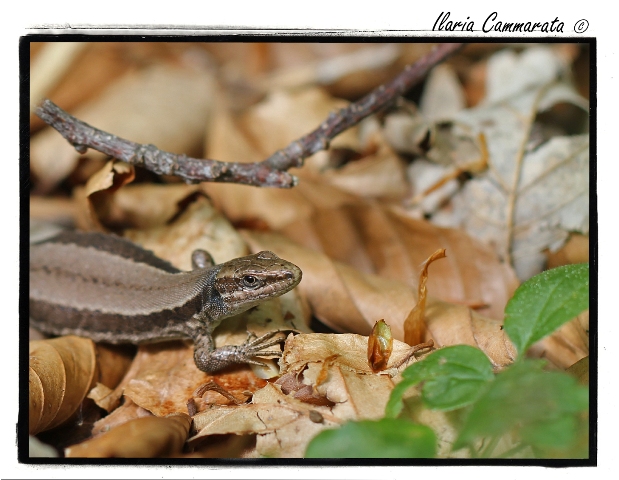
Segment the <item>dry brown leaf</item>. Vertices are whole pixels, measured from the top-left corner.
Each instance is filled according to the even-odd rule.
[[[176,412],[187,412],[187,402],[193,398],[194,392],[198,387],[210,381],[215,381],[237,399],[247,398],[243,392],[253,392],[264,385],[265,381],[253,374],[250,368],[243,368],[228,372],[209,375],[198,370],[193,361],[193,348],[188,344],[168,343],[157,346],[149,346],[141,347],[131,372],[125,383],[124,395],[140,406],[158,416],[162,416]],[[214,404],[227,405],[231,402],[219,393],[208,390],[202,397],[195,400],[199,411]]]
[[[191,445],[200,443],[209,436],[231,433],[238,435],[253,433],[258,434],[255,456],[261,456],[285,458],[301,458],[310,439],[327,426],[337,426],[340,422],[324,407],[306,404],[285,395],[273,384],[267,384],[264,388],[255,394],[252,404],[233,407],[218,406],[201,413],[194,417],[194,426],[199,432],[187,441]],[[322,422],[314,421],[317,415]]]
[[[298,48],[295,49],[295,64],[280,68],[268,74],[260,83],[261,87],[266,90],[283,89],[293,89],[313,85],[324,85],[339,82],[338,89],[342,89],[349,94],[356,91],[364,91],[373,88],[375,79],[369,77],[380,75],[382,79],[383,71],[396,61],[401,53],[401,45],[395,44],[387,44],[376,46],[343,44],[331,46],[342,49],[353,49],[342,53],[336,52],[328,57],[315,60],[315,53],[304,63],[298,64]],[[347,85],[341,85],[344,81]]]
[[[174,457],[176,458],[188,459],[201,458],[229,459],[231,458],[254,458],[257,456],[255,452],[255,435],[232,435],[220,435],[212,437],[209,441],[205,441],[193,446],[193,450],[189,453],[182,453]]]
[[[142,458],[165,457],[178,453],[182,450],[191,425],[191,419],[188,415],[180,413],[170,415],[164,418],[152,417],[139,418],[123,424],[98,437],[66,449],[64,454],[68,458]]]
[[[145,409],[135,404],[130,398],[126,398],[122,405],[114,405],[114,409],[109,414],[95,422],[90,433],[93,438],[101,434],[105,433],[118,426],[138,418],[153,416],[152,413]]]
[[[45,397],[44,386],[39,376],[32,367],[29,367],[29,435],[38,432],[38,426],[45,415]],[[60,385],[51,383],[51,387],[55,390]],[[45,386],[49,386],[50,383],[46,382]],[[57,409],[57,401],[55,406]]]
[[[200,191],[198,186],[182,184],[169,184],[165,185],[157,184],[141,183],[126,185],[117,191],[109,199],[112,204],[109,209],[117,213],[116,223],[137,229],[146,229],[158,226],[162,226],[172,221],[183,212],[185,208],[195,200]]]
[[[419,265],[437,248],[447,248],[450,252],[450,260],[438,266],[428,285],[437,297],[450,302],[458,302],[482,307],[481,313],[496,318],[502,318],[505,305],[519,283],[510,268],[500,263],[491,248],[481,244],[459,230],[442,229],[422,221],[414,220],[402,211],[358,197],[365,194],[383,196],[406,191],[405,180],[393,183],[398,168],[384,166],[399,164],[396,155],[378,138],[378,151],[365,159],[348,164],[342,169],[313,174],[307,165],[299,172],[300,184],[292,190],[251,189],[241,186],[204,184],[203,188],[232,222],[265,222],[269,228],[280,231],[302,244],[325,252],[333,258],[350,264],[365,271],[405,281],[416,287]],[[277,97],[250,110],[243,122],[234,122],[230,113],[222,107],[208,143],[209,155],[217,158],[258,160],[284,143],[282,132],[290,131],[291,139],[297,133],[291,125],[296,117],[288,115],[293,108],[311,107],[317,94],[309,93]],[[327,182],[347,187],[348,193]],[[376,182],[383,175],[390,180],[383,182]]]
[[[57,225],[71,226],[74,224],[78,209],[78,206],[73,199],[58,197],[45,197],[32,195],[29,200],[29,216],[31,224],[35,221],[43,223],[53,223]],[[32,231],[31,233],[31,242],[32,240]]]
[[[301,372],[310,364],[319,364],[332,357],[337,356],[335,363],[340,367],[344,367],[360,374],[375,374],[367,358],[368,337],[354,334],[323,334],[311,333],[291,336],[287,339],[282,358],[282,375],[291,372]],[[400,341],[394,341],[390,358],[385,368],[379,374],[395,375],[397,371],[392,370],[406,358],[412,347]]]
[[[31,111],[49,93],[64,76],[70,68],[75,59],[80,56],[88,45],[86,42],[59,42],[57,43],[45,43],[31,63],[30,70],[30,103]]]
[[[494,246],[501,258],[514,265],[520,279],[526,279],[541,271],[545,264],[544,249],[556,250],[564,244],[570,232],[588,233],[589,215],[589,139],[586,115],[589,105],[565,79],[567,70],[560,53],[538,45],[518,54],[509,49],[498,53],[488,60],[488,91],[486,101],[475,108],[461,111],[453,118],[457,122],[468,125],[471,131],[484,133],[489,151],[489,167],[486,173],[466,182],[461,192],[452,198],[449,211],[441,217],[442,222],[450,219],[449,225],[462,227],[475,237]]]
[[[589,373],[590,369],[589,362],[589,357],[587,356],[577,362],[568,368],[566,372],[576,377],[581,384],[589,386]]]
[[[422,264],[431,253],[443,247],[451,253],[447,261],[437,263],[427,284],[433,296],[445,301],[478,307],[480,312],[493,318],[502,318],[505,305],[519,284],[511,268],[500,262],[491,248],[483,245],[460,230],[439,228],[428,222],[411,218],[399,209],[359,199],[324,185],[307,181],[299,185],[293,195],[300,201],[302,195],[306,201],[305,208],[300,208],[296,219],[283,226],[279,224],[271,227],[277,228],[289,238],[304,246],[326,253],[331,258],[348,264],[366,273],[373,273],[408,283],[413,288],[417,289],[419,272]],[[280,208],[277,204],[268,201],[261,204],[263,211],[268,212],[264,218],[269,223],[271,216],[284,209],[292,210],[291,202]]]
[[[437,227],[426,221],[413,219],[400,209],[365,200],[323,183],[305,178],[294,190],[247,189],[239,186],[234,187],[228,196],[214,200],[232,220],[241,223],[256,220],[266,223],[272,229],[280,231],[293,240],[307,247],[324,252],[335,260],[347,263],[364,272],[373,273],[406,282],[416,289],[420,265],[435,249],[444,248],[451,252],[448,261],[437,264],[428,286],[435,297],[446,301],[479,307],[482,314],[501,319],[506,305],[519,283],[512,269],[499,261],[493,250],[460,230]]]
[[[151,143],[166,151],[189,154],[195,152],[201,141],[203,132],[209,116],[214,89],[213,81],[208,71],[203,69],[176,67],[162,64],[150,67],[140,72],[124,76],[95,101],[72,112],[79,119],[101,129],[138,143]],[[31,169],[38,181],[37,186],[42,192],[51,189],[75,168],[79,155],[55,130],[48,128],[31,139]],[[91,158],[104,158],[102,153],[91,151],[87,154]]]
[[[135,346],[119,345],[97,344],[96,349],[98,372],[97,381],[108,388],[113,389],[119,384],[129,368],[135,355]]]
[[[134,167],[121,161],[111,160],[100,170],[90,177],[84,188],[78,188],[74,190],[74,196],[77,204],[82,206],[77,211],[76,225],[82,229],[105,231],[105,224],[114,224],[118,214],[113,211],[110,199],[116,191],[126,184],[132,182],[135,177]]]
[[[563,325],[558,329],[532,346],[528,352],[531,355],[547,358],[551,363],[557,366],[561,369],[566,369],[583,358],[589,356],[589,311],[587,310],[579,315],[571,321]]]
[[[246,255],[248,251],[242,239],[235,231],[228,221],[216,210],[204,195],[190,195],[188,204],[183,207],[173,222],[148,228],[126,230],[123,235],[130,240],[153,252],[159,257],[169,261],[178,268],[182,270],[191,270],[191,253],[197,249],[203,249],[209,252],[217,264]],[[142,198],[139,191],[131,191],[136,195],[135,200]],[[165,191],[153,192],[165,195]]]
[[[547,269],[555,268],[559,266],[576,264],[589,262],[589,251],[590,241],[588,235],[571,234],[569,239],[561,249],[555,252],[547,251],[545,252],[547,256]]]
[[[403,341],[404,337],[403,323],[416,303],[416,294],[404,283],[360,272],[346,265],[333,261],[324,255],[301,247],[280,236],[254,232],[244,231],[243,235],[254,252],[267,248],[298,265],[304,273],[299,289],[306,297],[314,315],[324,323],[338,331],[353,332],[368,336],[375,322],[382,318],[390,325],[395,339]],[[459,344],[466,344],[478,347],[485,352],[496,367],[502,367],[512,363],[517,354],[502,328],[502,321],[489,319],[465,307],[429,299],[426,308],[427,334],[424,341],[432,339],[437,347]]]
[[[387,144],[381,138],[375,152],[365,154],[362,158],[350,162],[337,169],[324,170],[321,180],[351,194],[362,197],[396,201],[402,199],[408,194],[410,187],[408,182],[404,163]]]
[[[57,86],[44,94],[49,98],[53,98],[55,103],[68,110],[72,110],[78,105],[95,97],[128,72],[135,72],[147,66],[164,61],[173,63],[194,63],[204,59],[196,59],[195,51],[203,48],[203,44],[157,42],[153,43],[133,42],[88,42],[82,43],[83,51],[71,64],[70,68],[66,68],[67,59],[55,56],[52,63],[52,75],[58,79]],[[48,46],[52,50],[65,42],[32,42],[31,47],[31,82],[38,84],[49,84],[48,73],[36,66]],[[31,115],[31,129],[37,130],[46,125],[39,117]],[[180,56],[187,51],[191,51],[193,55],[193,62]],[[58,78],[64,66],[62,77]],[[204,57],[209,55],[204,51]],[[66,42],[71,44],[79,42]]]
[[[287,339],[281,363],[282,371],[295,378],[295,387],[278,386],[270,383],[255,393],[250,404],[235,407],[217,406],[194,416],[194,424],[199,433],[190,439],[189,443],[196,443],[211,435],[257,433],[256,454],[283,458],[302,457],[309,441],[323,429],[336,427],[348,420],[376,419],[382,418],[387,401],[395,382],[391,377],[399,372],[392,366],[408,356],[410,347],[400,342],[395,341],[389,369],[374,375],[367,359],[368,338],[357,335],[300,334]],[[296,395],[302,389],[300,381],[315,395]],[[290,393],[284,394],[282,389]]]
[[[29,395],[30,399],[29,418],[31,434],[51,429],[67,422],[76,416],[85,397],[96,398],[97,392],[108,391],[119,383],[129,366],[133,355],[130,351],[121,347],[94,345],[90,340],[73,336],[65,336],[50,340],[36,340],[30,342]],[[91,389],[96,384],[95,388]]]
[[[89,179],[85,187],[74,188],[74,200],[75,222],[79,228],[87,230],[104,230],[124,228],[145,229],[165,225],[177,216],[200,195],[199,187],[182,184],[156,185],[152,184],[126,185],[134,179],[133,168],[122,162],[111,161]]]
[[[51,340],[40,340],[30,342],[30,358],[29,382],[31,391],[29,412],[31,416],[29,420],[29,432],[33,434],[50,429],[59,425],[71,417],[86,396],[89,389],[94,382],[97,368],[95,347],[92,341],[74,336],[67,336]]]
[[[31,47],[31,83],[37,86],[31,88],[33,98],[37,96],[36,91],[40,92],[38,96],[52,98],[60,105],[68,109],[72,109],[77,105],[99,93],[111,82],[115,81],[130,68],[129,64],[123,60],[122,55],[117,55],[118,46],[123,43],[109,43],[81,42],[81,54],[71,62],[68,69],[69,58],[58,56],[59,51],[52,47],[59,44],[48,42],[32,42]],[[30,120],[31,131],[40,129],[46,125],[38,116],[32,114]],[[45,68],[37,65],[40,61],[41,54],[46,55],[45,51],[49,48],[54,56],[44,60]],[[46,78],[48,69],[52,69],[56,82],[51,82]]]

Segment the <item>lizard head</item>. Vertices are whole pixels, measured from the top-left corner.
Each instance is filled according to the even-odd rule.
[[[291,290],[301,281],[302,273],[299,267],[287,261],[280,258],[270,251],[263,251],[255,254],[235,259],[220,265],[214,283],[214,288],[219,295],[224,308],[226,317],[240,313],[264,301],[284,294]]]

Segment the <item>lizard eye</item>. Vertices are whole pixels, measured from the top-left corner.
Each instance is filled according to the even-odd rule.
[[[250,275],[246,275],[242,278],[243,284],[245,287],[253,289],[259,287],[261,283],[257,276]]]

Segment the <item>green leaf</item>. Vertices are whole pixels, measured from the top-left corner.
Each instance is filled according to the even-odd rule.
[[[437,442],[435,434],[431,428],[403,420],[383,419],[378,421],[368,421],[350,422],[337,429],[324,431],[319,434],[309,443],[305,456],[307,458],[433,458],[436,454]]]
[[[476,439],[487,436],[497,436],[512,432],[519,433],[523,441],[534,447],[566,448],[578,442],[577,422],[581,414],[588,409],[589,400],[587,388],[578,384],[573,377],[562,372],[547,372],[542,370],[544,362],[540,361],[525,360],[517,362],[499,374],[473,406],[465,420],[459,436],[454,445],[454,449],[473,444]]]
[[[475,401],[483,391],[487,383],[494,379],[491,363],[483,352],[473,347],[464,345],[458,345],[444,348],[432,353],[422,360],[411,365],[402,373],[403,379],[393,390],[386,408],[386,415],[393,418],[397,417],[403,408],[402,397],[407,389],[421,382],[425,382],[422,391],[424,404],[433,409],[446,410],[452,410],[466,406]]]
[[[563,324],[572,319],[589,307],[589,263],[560,267],[546,271],[532,278],[521,285],[516,291],[506,306],[504,328],[520,354],[524,353],[531,345],[551,333]]]

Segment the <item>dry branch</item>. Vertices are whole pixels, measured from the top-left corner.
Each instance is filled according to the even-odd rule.
[[[179,176],[189,183],[196,183],[204,181],[236,183],[249,185],[288,188],[297,185],[297,178],[287,172],[289,168],[302,166],[304,159],[319,151],[327,149],[333,138],[370,115],[394,103],[397,98],[415,85],[436,65],[460,48],[462,44],[455,43],[440,45],[418,61],[406,67],[403,72],[390,82],[380,86],[363,98],[336,112],[332,112],[318,128],[275,153],[264,161],[252,163],[226,162],[208,159],[196,159],[159,150],[153,145],[138,144],[95,128],[69,114],[49,100],[44,100],[35,113],[58,132],[81,153],[85,153],[89,147],[110,156],[134,165],[139,165],[158,174]]]

